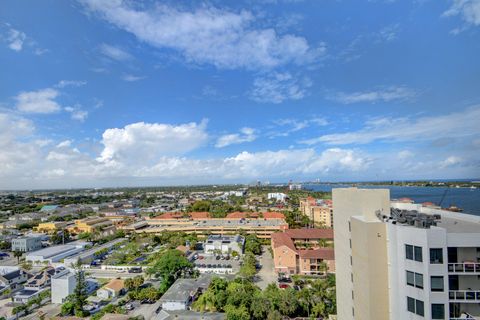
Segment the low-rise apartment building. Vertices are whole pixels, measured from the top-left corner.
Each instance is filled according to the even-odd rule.
[[[75,224],[67,228],[68,232],[75,234],[86,233],[97,234],[100,236],[104,236],[113,234],[116,230],[116,229],[113,223],[110,219],[103,217],[95,217],[89,218],[79,220],[75,220]]]
[[[11,250],[13,251],[28,252],[38,250],[42,248],[42,237],[40,236],[23,236],[25,237],[20,237],[12,240],[11,246]]]
[[[332,245],[333,235],[333,229],[290,229],[286,231],[273,234],[271,238],[271,244],[274,258],[275,272],[291,275],[293,274],[312,275],[316,275],[323,274],[327,272],[335,272],[334,255],[334,249],[328,246]]]
[[[63,221],[55,221],[53,222],[48,222],[40,223],[37,227],[33,227],[34,231],[42,233],[51,234],[55,233],[64,229],[68,226],[68,223]]]
[[[314,226],[319,227],[324,227],[333,228],[333,216],[332,201],[330,200],[316,199],[312,197],[308,197],[299,200],[299,209],[301,213],[309,218],[312,222]]]
[[[160,216],[153,218],[147,218],[143,221],[138,221],[133,224],[123,227],[125,231],[140,233],[160,233],[166,231],[193,233],[201,235],[216,234],[224,235],[233,234],[237,234],[242,231],[248,234],[255,234],[260,238],[270,238],[272,233],[288,229],[288,225],[285,220],[283,214],[266,212],[260,213],[245,213],[246,217],[236,218],[211,218],[207,212],[194,212],[190,213],[166,213]],[[239,213],[232,213],[233,217]]]

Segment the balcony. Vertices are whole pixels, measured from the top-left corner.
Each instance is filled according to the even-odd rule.
[[[461,302],[466,303],[470,302],[475,303],[479,303],[480,301],[480,291],[476,290],[456,290],[454,291],[450,290],[449,293],[449,298],[450,302]]]
[[[465,262],[461,263],[448,263],[448,271],[449,273],[468,274],[472,274],[479,273],[480,275],[480,263],[470,262]]]

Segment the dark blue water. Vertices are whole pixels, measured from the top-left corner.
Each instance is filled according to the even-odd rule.
[[[439,204],[447,188],[435,187],[414,187],[392,186],[361,186],[361,188],[386,188],[390,189],[390,194],[392,199],[396,199],[404,197],[412,199],[417,203],[430,202],[437,204]],[[466,213],[480,216],[480,189],[458,188],[449,188],[441,205],[443,207],[448,207],[452,205],[462,208],[464,213]],[[349,185],[329,185],[316,184],[312,185],[303,185],[306,189],[314,191],[321,191],[330,192],[334,188],[349,187]]]

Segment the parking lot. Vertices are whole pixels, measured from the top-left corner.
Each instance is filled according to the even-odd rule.
[[[219,256],[217,257],[212,254],[207,254],[199,253],[197,259],[193,262],[196,266],[201,272],[218,273],[224,273],[223,270],[229,270],[229,274],[235,274],[239,272],[240,266],[240,259],[236,260],[232,258],[228,258]]]
[[[277,284],[277,275],[274,270],[273,258],[267,246],[262,246],[262,254],[258,260],[259,264],[262,266],[257,275],[258,279],[256,283],[261,289],[265,289],[268,285],[268,284],[273,283]]]

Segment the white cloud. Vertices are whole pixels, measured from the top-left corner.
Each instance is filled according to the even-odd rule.
[[[85,110],[83,110],[79,104],[77,104],[73,107],[69,106],[64,108],[66,112],[70,113],[70,116],[72,120],[76,120],[82,122],[84,122],[87,118],[89,113]]]
[[[116,46],[111,45],[103,43],[102,43],[99,48],[101,53],[109,58],[110,58],[117,61],[124,61],[132,59],[132,55],[126,51]]]
[[[440,165],[440,168],[446,168],[452,166],[458,165],[458,164],[462,163],[462,158],[461,158],[457,156],[450,156],[444,160]]]
[[[459,16],[461,17],[465,24],[465,26],[461,28],[457,28],[451,31],[453,34],[457,34],[465,29],[470,26],[480,26],[480,0],[454,0],[451,6],[448,10],[444,12],[442,16],[446,17]]]
[[[61,142],[56,145],[56,148],[61,148],[70,147],[72,143],[72,140],[65,140]]]
[[[344,104],[363,103],[361,102],[370,103],[382,102],[399,101],[404,101],[412,99],[418,94],[413,90],[409,88],[402,86],[391,86],[389,87],[381,88],[376,90],[355,92],[351,93],[339,92],[335,94],[328,96],[329,99]]]
[[[60,80],[55,86],[55,87],[60,88],[68,87],[69,86],[78,87],[86,85],[87,83],[86,81],[74,80]]]
[[[256,135],[256,131],[252,128],[245,127],[240,130],[240,133],[223,135],[224,136],[219,137],[215,145],[216,148],[221,148],[234,144],[238,144],[246,142],[250,142],[254,141],[257,137]]]
[[[287,118],[285,119],[279,119],[272,122],[280,129],[272,131],[268,135],[271,137],[284,137],[288,136],[292,133],[302,130],[309,127],[313,124],[319,126],[325,126],[329,123],[325,118],[319,117],[311,117],[311,118],[303,120]]]
[[[412,152],[408,150],[403,150],[398,153],[398,157],[400,160],[404,160],[412,158],[415,154]]]
[[[15,29],[12,28],[8,30],[7,43],[8,41],[8,47],[13,50],[18,52],[22,50],[24,43],[26,39],[26,35],[25,33]]]
[[[16,102],[16,107],[19,111],[27,113],[42,113],[44,114],[57,112],[61,110],[61,106],[54,100],[59,96],[59,92],[56,90],[51,88],[47,88],[36,91],[22,92],[15,97]]]
[[[306,88],[311,86],[311,82],[309,79],[299,80],[295,78],[289,73],[276,73],[276,72],[267,76],[259,77],[254,80],[253,87],[250,92],[250,96],[252,100],[262,103],[271,103],[278,104],[283,102],[286,100],[298,100],[303,98],[306,94]]]
[[[122,76],[122,80],[129,82],[133,82],[141,80],[145,78],[146,77],[141,76],[137,76],[129,74],[127,74]]]
[[[475,106],[462,111],[444,115],[415,118],[380,118],[366,122],[364,128],[358,131],[325,135],[315,138],[302,141],[300,142],[309,145],[320,143],[324,143],[332,145],[359,144],[365,144],[380,140],[387,142],[412,141],[423,141],[434,140],[443,137],[461,137],[476,136],[480,135],[480,106]]]
[[[305,64],[313,61],[325,52],[325,46],[321,44],[320,48],[311,48],[305,38],[289,34],[281,35],[271,28],[259,28],[255,26],[256,18],[252,13],[246,10],[235,12],[219,9],[206,5],[191,11],[183,10],[161,5],[157,5],[149,9],[135,8],[127,2],[115,0],[80,0],[91,11],[97,13],[100,17],[121,29],[133,34],[140,40],[158,48],[172,49],[181,53],[188,62],[212,64],[219,68],[231,69],[240,68],[268,68],[275,67],[288,63]]]
[[[105,147],[97,161],[114,164],[119,163],[142,163],[149,162],[164,156],[183,154],[193,150],[203,145],[208,140],[208,135],[205,130],[206,128],[206,123],[204,120],[201,124],[191,123],[174,126],[169,124],[151,123],[146,123],[142,122],[130,124],[122,128],[109,129],[104,132],[102,138],[102,143]]]

